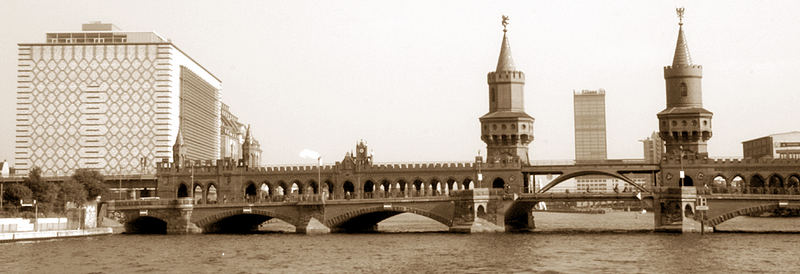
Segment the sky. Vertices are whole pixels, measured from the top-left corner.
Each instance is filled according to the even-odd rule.
[[[501,15],[510,16],[508,34],[516,67],[526,74],[525,111],[535,118],[534,139],[529,153],[533,160],[574,159],[574,148],[572,95],[575,90],[603,88],[606,92],[608,158],[642,158],[642,140],[658,128],[656,114],[665,108],[664,66],[671,65],[678,29],[675,7],[686,7],[684,29],[694,63],[703,66],[703,107],[713,112],[713,136],[707,148],[711,157],[741,157],[741,141],[781,132],[799,130],[800,76],[800,1],[359,1],[4,1],[0,16],[3,31],[0,37],[0,159],[12,160],[14,139],[17,43],[43,42],[47,31],[76,31],[88,21],[110,22],[127,31],[154,31],[169,39],[223,81],[222,99],[243,122],[252,125],[253,134],[261,143],[263,164],[311,164],[316,161],[298,157],[303,148],[318,151],[326,162],[340,161],[363,138],[374,151],[375,162],[471,161],[479,151],[485,156],[485,145],[480,139],[479,117],[488,112],[487,73],[495,69],[502,39]]]

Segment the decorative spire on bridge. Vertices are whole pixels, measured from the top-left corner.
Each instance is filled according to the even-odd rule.
[[[688,66],[692,65],[691,57],[684,33],[682,28],[683,24],[684,13],[685,9],[682,7],[676,9],[677,13],[679,17],[679,31],[675,51],[672,66]]]
[[[180,169],[183,165],[186,160],[186,148],[184,144],[184,139],[182,133],[182,125],[180,125],[177,131],[175,144],[173,146],[173,164],[176,168]]]
[[[511,54],[510,44],[506,35],[509,17],[504,15],[502,17],[503,32],[504,32],[501,48],[500,54],[498,60],[496,71],[498,72],[503,71],[516,71],[516,67]]]

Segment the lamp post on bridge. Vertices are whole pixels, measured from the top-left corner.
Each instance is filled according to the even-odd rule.
[[[478,156],[476,157],[478,161],[477,160],[478,168],[477,179],[479,183],[479,188],[483,188],[482,183],[482,175],[481,168],[483,160],[483,159],[480,153],[480,150],[478,150]]]

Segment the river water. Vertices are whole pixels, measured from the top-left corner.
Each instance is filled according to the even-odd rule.
[[[535,213],[538,232],[522,234],[455,234],[435,232],[447,228],[429,219],[409,214],[402,214],[379,225],[384,233],[307,235],[276,233],[240,235],[118,235],[98,237],[0,244],[0,272],[7,273],[190,273],[331,273],[375,272],[398,273],[460,272],[469,273],[543,272],[594,273],[619,272],[639,273],[750,272],[800,272],[800,234],[740,233],[684,234],[664,234],[641,231],[652,228],[653,215],[628,212],[617,212],[608,214],[579,214]],[[764,218],[738,217],[718,227],[729,230],[770,231],[800,230],[800,218]],[[395,233],[422,230],[429,232]]]

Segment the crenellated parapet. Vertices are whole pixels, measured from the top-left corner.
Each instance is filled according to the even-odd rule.
[[[665,79],[669,79],[679,77],[691,77],[702,78],[702,65],[690,64],[691,65],[686,65],[664,66],[664,75]]]
[[[487,75],[487,81],[490,85],[498,83],[516,83],[525,84],[525,74],[521,71],[497,71],[495,72],[489,72]]]

